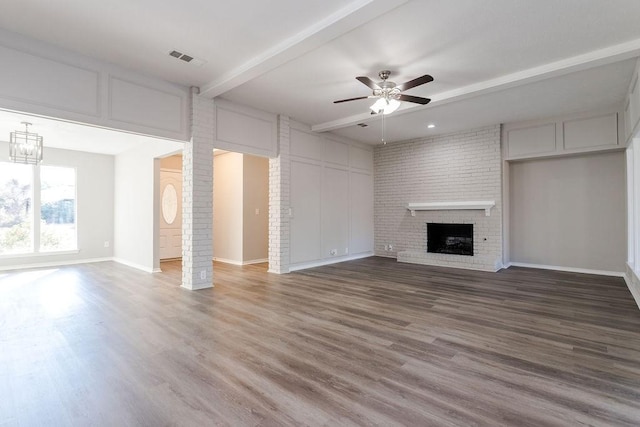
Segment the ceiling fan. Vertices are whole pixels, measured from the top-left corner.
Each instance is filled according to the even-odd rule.
[[[396,110],[400,105],[400,101],[410,102],[425,105],[429,103],[431,99],[403,94],[402,92],[408,89],[434,81],[433,77],[429,75],[422,76],[399,85],[393,82],[388,80],[391,73],[389,70],[384,70],[377,73],[381,81],[377,83],[370,78],[363,75],[355,78],[373,90],[373,95],[345,99],[334,101],[334,103],[340,103],[371,98],[377,98],[379,99],[370,107],[373,115],[381,112],[384,114],[388,114]]]

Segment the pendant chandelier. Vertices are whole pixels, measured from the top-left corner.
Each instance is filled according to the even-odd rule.
[[[10,157],[13,162],[17,163],[32,164],[37,165],[42,161],[43,155],[43,137],[38,135],[37,133],[32,133],[28,131],[28,127],[32,124],[28,122],[23,122],[21,123],[26,126],[24,131],[15,131],[10,133]]]

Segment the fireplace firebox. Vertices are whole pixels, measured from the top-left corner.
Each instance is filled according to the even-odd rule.
[[[458,224],[436,223],[427,223],[427,252],[432,253],[452,254],[459,255],[473,256],[474,252],[473,239],[473,224]]]

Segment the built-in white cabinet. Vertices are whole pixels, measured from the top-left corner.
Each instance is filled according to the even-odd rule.
[[[568,116],[550,121],[539,121],[519,123],[505,124],[503,128],[503,139],[505,155],[505,160],[518,160],[576,154],[598,151],[616,150],[624,147],[623,141],[618,136],[619,122],[619,115],[616,111],[592,114]]]

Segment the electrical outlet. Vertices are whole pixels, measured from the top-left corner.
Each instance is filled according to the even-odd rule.
[[[255,210],[255,215],[259,215],[260,214],[260,210],[261,209],[257,208]]]
[[[393,250],[393,245],[389,244],[388,246],[388,250],[391,251]]]
[[[104,241],[104,248],[109,248],[110,246],[110,241]]]
[[[330,255],[334,256],[337,255],[337,249],[331,249],[330,251]]]
[[[206,270],[202,270],[200,274],[200,278],[201,280],[205,280],[206,278]]]

